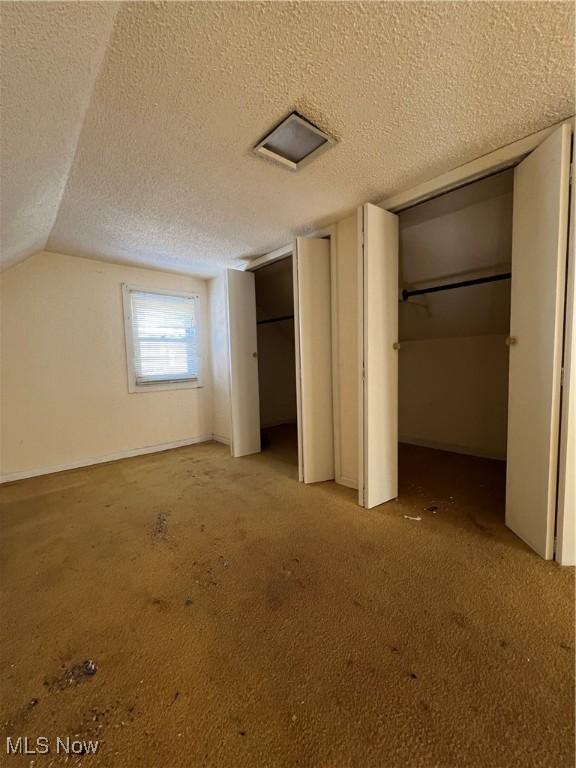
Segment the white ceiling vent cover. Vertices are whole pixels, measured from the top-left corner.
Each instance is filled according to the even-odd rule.
[[[335,139],[311,123],[296,112],[292,112],[265,136],[258,143],[254,148],[254,152],[267,158],[275,161],[293,170],[297,170],[337,142]]]

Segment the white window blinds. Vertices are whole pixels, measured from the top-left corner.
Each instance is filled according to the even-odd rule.
[[[164,294],[131,289],[129,291],[134,378],[137,385],[165,382],[189,381],[198,379],[197,297]]]

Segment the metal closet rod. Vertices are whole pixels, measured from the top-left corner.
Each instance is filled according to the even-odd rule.
[[[404,289],[401,294],[404,301],[411,297],[466,287],[511,279],[511,272],[507,272],[499,274],[456,282],[427,288],[410,290]]]
[[[294,319],[294,315],[285,315],[287,316],[283,316],[275,318],[265,319],[257,321],[257,325],[278,322],[288,320],[290,319]]]

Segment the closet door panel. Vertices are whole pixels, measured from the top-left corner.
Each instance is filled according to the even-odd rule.
[[[255,280],[254,273],[228,269],[227,276],[228,320],[229,328],[231,423],[231,448],[232,456],[237,457],[260,452],[260,425],[257,350],[256,304],[255,297]]]
[[[570,129],[567,125],[560,127],[515,169],[513,223],[509,388],[506,507],[506,524],[534,550],[546,559],[553,558],[557,479],[563,322],[568,221],[570,142]]]
[[[298,238],[296,242],[295,275],[295,310],[297,338],[297,384],[300,479],[307,483],[317,482],[334,479],[334,445],[333,422],[331,332],[330,240],[321,238]]]
[[[399,225],[397,216],[371,204],[366,204],[359,210],[360,234],[360,359],[361,376],[359,468],[359,503],[368,509],[398,496],[398,354],[396,346],[398,339],[399,251]]]

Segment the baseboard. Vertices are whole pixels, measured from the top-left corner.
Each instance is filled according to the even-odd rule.
[[[284,420],[275,421],[271,423],[261,424],[261,428],[262,430],[276,427],[281,426],[290,426],[298,424],[296,420],[288,420],[284,419]]]
[[[212,436],[212,439],[217,442],[227,445],[230,445],[230,440],[229,438],[219,434],[214,433]]]
[[[6,483],[29,478],[71,470],[142,455],[164,451],[199,443],[207,442],[217,438],[211,434],[196,437],[168,443],[159,444],[131,450],[118,452],[97,457],[90,457],[80,461],[32,470],[27,470],[0,475],[0,484]]]
[[[336,483],[344,486],[349,488],[357,490],[358,488],[358,482],[349,478],[345,477],[337,477],[335,480]]]
[[[506,457],[501,455],[496,455],[487,451],[477,450],[466,446],[462,446],[439,443],[433,441],[421,440],[418,438],[399,437],[399,443],[408,444],[428,448],[461,454],[502,461],[506,461]]]

